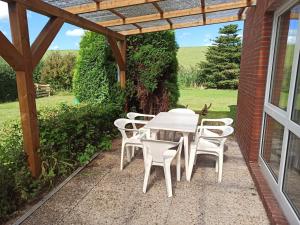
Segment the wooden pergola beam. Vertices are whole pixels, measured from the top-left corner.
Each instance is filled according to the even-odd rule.
[[[24,69],[22,56],[19,52],[14,46],[6,37],[0,30],[0,56],[15,70],[20,70]]]
[[[201,7],[204,13],[202,14],[203,18],[203,23],[206,24],[206,15],[205,11],[206,13],[205,6],[205,0],[201,0]]]
[[[123,19],[117,19],[108,21],[98,22],[96,23],[98,24],[107,27],[122,25],[137,23],[153,21],[163,19],[168,19],[187,16],[203,14],[227,10],[243,8],[248,7],[253,5],[253,2],[248,0],[240,0],[242,1],[231,3],[225,3],[208,6],[202,7],[197,7],[189,9],[179,10],[170,11],[166,12],[160,12],[152,14],[141,16],[134,17],[130,17]],[[204,23],[206,19],[206,18],[203,17]]]
[[[10,3],[16,2],[23,5],[25,8],[42,14],[51,17],[55,16],[60,18],[65,22],[69,23],[94,32],[103,34],[103,35],[115,38],[118,40],[124,40],[125,38],[124,36],[118,33],[104,27],[100,25],[83,18],[79,16],[66,11],[51,5],[40,0],[1,0]]]
[[[206,24],[203,23],[203,21],[191,22],[176,24],[171,25],[173,26],[167,25],[157,26],[153,27],[138,29],[136,29],[120,32],[124,35],[132,35],[146,33],[161,31],[175,29],[179,29],[188,27],[192,27],[205,25],[212,24],[230,22],[240,20],[238,16],[232,16],[228,17],[220,18],[208,19],[206,20]]]
[[[33,72],[32,61],[32,56],[30,46],[28,27],[26,10],[24,6],[18,2],[9,2],[8,6],[9,10],[9,14],[12,38],[14,46],[21,53],[24,67],[22,70],[16,70],[16,77],[20,110],[21,118],[21,122],[23,134],[23,141],[24,149],[27,155],[30,170],[33,177],[38,177],[41,172],[41,163],[38,152],[39,146],[39,131],[37,119],[36,105],[35,98],[36,96],[32,73]]]
[[[47,50],[59,31],[64,23],[62,19],[57,17],[52,17],[45,26],[39,35],[34,42],[31,47],[32,55],[32,64],[33,68],[37,65]]]
[[[93,3],[83,4],[77,6],[67,7],[63,9],[74,14],[79,14],[93,12],[101,10],[105,10],[114,9],[118,8],[131,6],[144,4],[149,3],[158,2],[162,0],[112,0],[108,1],[101,1],[97,3]]]

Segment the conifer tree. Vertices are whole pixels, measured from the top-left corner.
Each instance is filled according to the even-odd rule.
[[[198,79],[202,84],[205,80],[205,85],[209,88],[232,89],[236,89],[238,86],[238,82],[240,70],[241,44],[241,39],[238,33],[238,25],[232,24],[219,29],[219,35],[214,41],[213,45],[209,47],[206,54],[206,58],[207,62],[203,62],[199,64],[199,70]]]

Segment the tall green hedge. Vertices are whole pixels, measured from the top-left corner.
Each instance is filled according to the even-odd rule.
[[[179,91],[177,81],[177,73],[178,69],[177,54],[178,46],[175,40],[175,35],[173,31],[162,31],[164,32],[151,33],[131,36],[127,38],[127,89],[128,103],[129,107],[134,108],[145,113],[157,113],[160,111],[167,111],[170,107],[175,106],[179,97]]]
[[[0,59],[0,102],[15,101],[17,98],[17,93],[16,78],[15,73],[11,67],[1,58]]]
[[[115,61],[110,47],[105,37],[101,35],[94,33],[90,32],[86,32],[82,39],[80,43],[80,48],[73,83],[73,90],[76,97],[81,101],[95,101],[103,103],[111,102],[115,102],[122,94],[120,94],[120,89],[118,86],[117,69]]]

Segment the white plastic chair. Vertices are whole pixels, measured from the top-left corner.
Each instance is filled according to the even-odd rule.
[[[134,156],[135,147],[139,148],[143,148],[143,146],[141,142],[141,138],[145,134],[138,129],[133,128],[133,129],[126,128],[127,125],[130,124],[134,127],[136,123],[142,123],[142,121],[131,120],[123,118],[121,118],[114,121],[114,124],[122,134],[122,138],[121,157],[120,170],[123,170],[123,166],[124,152],[126,148],[127,158],[128,162],[130,162],[132,157]],[[131,147],[132,149],[131,155],[128,148]],[[129,133],[133,133],[130,137]]]
[[[130,112],[128,113],[127,114],[127,118],[128,118],[132,120],[136,120],[137,117],[143,117],[144,119],[144,120],[137,120],[140,121],[145,121],[145,125],[148,121],[147,119],[146,121],[145,118],[154,118],[155,116],[156,115],[144,114],[134,112]],[[134,123],[133,125],[136,130],[136,127]]]
[[[220,132],[217,137],[215,135],[211,136],[202,133],[203,129],[199,131],[200,133],[196,135],[196,139],[192,144],[191,142],[189,164],[187,180],[190,181],[193,168],[194,165],[196,160],[196,156],[199,154],[207,154],[216,156],[218,158],[216,161],[216,172],[218,172],[218,180],[219,184],[222,180],[223,160],[223,155],[225,142],[228,136],[230,136],[234,131],[233,127],[227,126],[206,126],[205,129],[216,131]]]
[[[214,137],[218,137],[219,136],[218,134],[207,129],[205,129],[205,124],[209,123],[212,126],[216,126],[216,123],[221,123],[221,126],[231,126],[233,123],[233,119],[231,118],[225,118],[213,119],[209,119],[203,118],[201,121],[201,125],[197,127],[197,132],[199,132],[202,126],[204,129],[202,130],[202,134],[206,136]]]
[[[143,150],[145,166],[145,172],[143,188],[143,192],[146,193],[147,187],[148,182],[152,165],[161,166],[164,168],[164,171],[168,197],[172,197],[172,187],[170,167],[171,163],[176,156],[177,160],[177,166],[176,164],[177,172],[177,181],[180,181],[180,167],[181,153],[183,141],[182,137],[179,142],[175,142],[156,140],[142,139],[141,141],[143,145]]]
[[[176,109],[172,109],[167,112],[178,113],[193,114],[195,114],[195,112],[193,110],[185,108],[174,108]]]

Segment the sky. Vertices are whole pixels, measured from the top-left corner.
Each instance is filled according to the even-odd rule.
[[[176,38],[177,44],[181,47],[208,46],[212,44],[212,40],[218,35],[218,30],[225,25],[230,23],[223,23],[225,24],[220,24],[203,26],[190,28],[179,29],[175,31]],[[80,40],[85,31],[80,28],[65,23],[60,31],[54,40],[49,48],[50,50],[79,49]],[[48,20],[48,17],[29,11],[27,13],[28,19],[30,38],[31,43],[33,42]],[[0,29],[7,37],[7,38],[11,40],[10,29],[8,17],[7,3],[0,1]],[[241,30],[240,33],[242,36],[243,22],[239,21],[234,23],[238,24]]]

